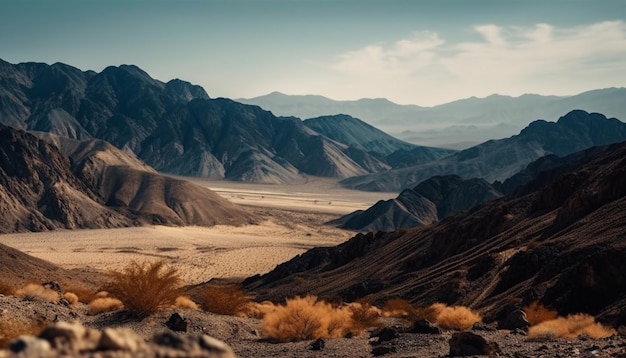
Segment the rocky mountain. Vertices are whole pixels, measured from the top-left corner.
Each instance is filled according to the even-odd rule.
[[[202,88],[180,80],[174,80],[164,83],[154,79],[136,66],[107,67],[102,72],[82,71],[64,64],[23,63],[14,65],[0,60],[0,123],[28,130],[43,131],[76,139],[99,138],[132,153],[159,171],[175,174],[269,183],[277,183],[302,180],[302,173],[320,176],[345,177],[370,173],[388,169],[388,165],[364,151],[327,138],[304,126],[300,120],[293,118],[279,118],[255,106],[245,105],[226,99],[210,99]]]
[[[347,187],[361,190],[378,191],[400,191],[405,188],[409,188],[432,176],[454,174],[466,179],[473,178],[482,178],[490,182],[503,181],[523,169],[531,162],[543,156],[550,154],[562,156],[594,146],[610,144],[626,140],[626,124],[615,118],[607,118],[601,114],[576,110],[570,112],[554,123],[541,120],[534,121],[517,135],[502,140],[491,140],[438,160],[414,166],[381,173],[345,179],[341,183]]]
[[[474,179],[464,180],[454,174],[447,176],[436,176],[418,184],[415,188],[403,190],[397,198],[378,202],[368,209],[356,211],[329,223],[343,228],[360,231],[392,231],[402,228],[428,225],[444,218],[451,213],[469,209],[487,200],[503,196],[492,185],[481,179]]]
[[[0,224],[0,233],[61,229],[122,227],[148,223],[175,225],[189,225],[240,224],[254,221],[254,216],[207,189],[193,185],[187,182],[162,176],[136,159],[106,143],[98,140],[79,141],[45,134],[40,134],[60,147],[49,144],[28,133],[5,126],[0,126],[0,211],[3,215]],[[66,152],[65,156],[58,148]]]
[[[526,184],[525,194],[488,201],[467,212],[452,215],[433,225],[387,233],[382,232],[357,235],[345,243],[331,248],[315,248],[279,266],[268,274],[248,278],[245,283],[247,289],[253,289],[260,299],[279,299],[285,296],[315,294],[324,297],[340,297],[349,302],[360,297],[381,303],[392,297],[402,297],[416,304],[424,305],[436,302],[465,305],[483,311],[485,321],[500,320],[515,309],[536,301],[557,310],[562,315],[580,312],[592,314],[617,327],[626,323],[623,309],[626,305],[626,244],[623,239],[626,232],[626,142],[597,149],[584,163],[546,183],[539,178]]]
[[[355,101],[336,101],[320,96],[305,96],[287,95],[276,92],[267,95],[249,99],[239,99],[243,103],[258,105],[278,115],[288,115],[307,118],[343,113],[359,118],[393,136],[412,143],[431,146],[463,149],[490,139],[505,138],[518,132],[534,119],[543,118],[555,118],[574,109],[603,113],[609,117],[626,118],[626,88],[608,88],[589,91],[572,96],[546,96],[527,94],[517,97],[494,95],[483,98],[473,97],[431,107],[423,107],[412,105],[399,105],[384,99],[363,99]]]

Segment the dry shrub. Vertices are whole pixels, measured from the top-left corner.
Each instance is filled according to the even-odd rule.
[[[555,319],[543,321],[539,324],[529,328],[528,336],[532,338],[541,337],[551,337],[574,338],[582,335],[586,335],[591,338],[596,339],[610,337],[616,333],[615,329],[608,328],[596,322],[592,316],[585,314],[576,314],[565,317],[559,317]]]
[[[109,297],[109,293],[106,291],[98,291],[95,295],[96,298],[104,298]]]
[[[481,316],[476,312],[464,306],[448,306],[442,303],[436,303],[432,305],[418,310],[417,315],[420,319],[425,319],[436,324],[443,329],[462,330],[470,329],[474,324],[481,321]]]
[[[32,283],[28,283],[23,287],[15,291],[15,296],[23,298],[27,300],[37,300],[45,302],[59,302],[59,293],[56,291],[49,288],[45,287],[40,284]]]
[[[253,318],[262,319],[266,314],[271,313],[275,311],[277,306],[270,301],[264,301],[260,303],[253,302],[248,305],[247,312],[247,316]]]
[[[89,303],[89,313],[93,315],[117,310],[121,309],[124,305],[121,301],[115,298],[109,297],[103,297],[101,298],[97,298]]]
[[[387,317],[410,318],[416,314],[416,310],[414,306],[405,299],[397,298],[393,298],[388,300],[382,308],[382,312],[383,316]]]
[[[63,294],[63,297],[70,305],[74,305],[78,303],[79,302],[79,298],[78,297],[75,293],[67,291]]]
[[[359,301],[347,305],[346,308],[350,314],[351,322],[351,332],[356,333],[361,332],[366,329],[373,327],[381,327],[382,323],[380,320],[381,314],[381,310],[370,303],[363,301]]]
[[[78,302],[87,304],[91,302],[97,298],[95,289],[91,288],[81,285],[69,285],[67,286],[63,286],[66,292],[70,292],[74,294],[78,297]]]
[[[175,299],[174,306],[176,307],[197,310],[199,309],[198,305],[190,298],[186,296],[180,296]]]
[[[23,335],[37,336],[47,324],[43,321],[33,321],[9,319],[2,318],[0,321],[0,349],[7,349],[11,341]]]
[[[111,280],[106,289],[112,296],[116,297],[123,302],[124,306],[130,314],[141,318],[153,314],[163,307],[171,306],[180,293],[179,286],[181,279],[176,269],[172,267],[166,267],[165,261],[147,262],[138,263],[140,262],[133,261],[121,271],[113,271],[109,273]]]
[[[555,320],[558,316],[557,311],[549,309],[544,306],[540,303],[535,301],[526,307],[523,308],[524,312],[526,313],[527,319],[531,326],[537,325],[545,321]]]
[[[243,316],[247,315],[251,302],[250,296],[239,287],[236,285],[215,285],[211,286],[205,286],[197,293],[196,298],[202,309],[206,311],[224,315],[234,315]]]
[[[0,294],[9,296],[14,294],[17,289],[17,285],[14,284],[14,283],[4,279],[0,279]]]

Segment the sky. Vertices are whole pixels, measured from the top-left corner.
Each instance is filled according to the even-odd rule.
[[[472,96],[483,97],[493,94],[517,96],[527,93],[550,95],[570,95],[593,89],[626,86],[626,0],[236,0],[1,0],[0,5],[0,58],[11,63],[29,62],[64,63],[86,70],[100,71],[109,65],[134,64],[162,82],[178,78],[203,86],[211,97],[249,98],[277,91],[288,94],[316,94],[339,100],[366,98],[386,98],[397,103],[430,106]]]

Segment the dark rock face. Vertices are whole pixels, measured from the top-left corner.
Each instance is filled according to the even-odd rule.
[[[408,331],[410,333],[434,334],[441,334],[442,332],[440,328],[435,326],[430,322],[429,321],[424,319],[420,319],[420,320],[415,321],[411,327]]]
[[[615,118],[609,119],[598,113],[589,113],[579,110],[574,110],[561,117],[557,122],[535,121],[517,135],[502,140],[491,140],[438,160],[406,168],[392,170],[383,174],[374,174],[346,179],[341,182],[345,187],[373,191],[400,191],[435,175],[456,174],[463,178],[482,178],[490,182],[503,181],[512,176],[540,157],[551,154],[562,156],[593,147],[626,141],[626,124]]]
[[[63,64],[48,65],[35,63],[13,65],[0,60],[0,104],[0,122],[17,128],[48,132],[76,139],[96,138],[105,140],[118,148],[132,151],[140,158],[157,170],[175,174],[268,183],[283,183],[303,179],[299,172],[319,176],[346,177],[365,174],[388,169],[388,165],[361,149],[352,148],[323,136],[306,127],[297,118],[279,118],[255,106],[245,105],[226,99],[210,99],[202,88],[180,80],[163,83],[152,78],[136,66],[107,67],[101,73],[85,72]]]
[[[433,177],[421,183],[413,189],[406,189],[395,199],[384,201],[380,201],[365,211],[358,211],[342,217],[329,223],[347,229],[366,231],[387,231],[396,230],[401,228],[427,225],[442,219],[452,212],[463,211],[475,206],[487,200],[503,196],[493,186],[481,179],[464,180],[456,175]]]
[[[480,309],[486,322],[505,320],[507,315],[515,309],[537,301],[558,311],[560,315],[582,312],[597,316],[602,321],[617,327],[626,323],[622,308],[626,303],[624,260],[626,249],[623,238],[626,232],[626,142],[594,149],[582,156],[588,158],[571,170],[555,176],[554,180],[546,182],[540,178],[525,185],[523,194],[488,201],[466,212],[453,214],[435,224],[388,233],[360,234],[338,247],[309,251],[264,275],[248,279],[245,284],[257,293],[259,299],[278,299],[282,296],[307,293],[325,297],[341,297],[347,300],[362,298],[382,302],[391,296],[402,296],[417,305],[428,305],[436,301]],[[355,289],[366,282],[373,283],[360,290]],[[295,275],[302,279],[294,282]]]
[[[169,328],[174,331],[181,332],[187,332],[188,327],[188,323],[179,313],[175,312],[170,317],[165,323],[165,325]]]

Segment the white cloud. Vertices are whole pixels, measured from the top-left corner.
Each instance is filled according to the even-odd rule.
[[[485,96],[494,93],[517,95],[525,93],[571,94],[591,89],[614,86],[626,86],[626,24],[621,21],[608,21],[584,26],[560,28],[547,24],[539,24],[528,27],[506,27],[490,24],[476,26],[471,30],[479,36],[477,40],[451,43],[433,32],[420,32],[407,39],[403,39],[390,44],[381,43],[368,46],[341,54],[330,67],[343,80],[337,90],[349,94],[338,97],[387,97],[403,103],[433,104],[474,95]]]

